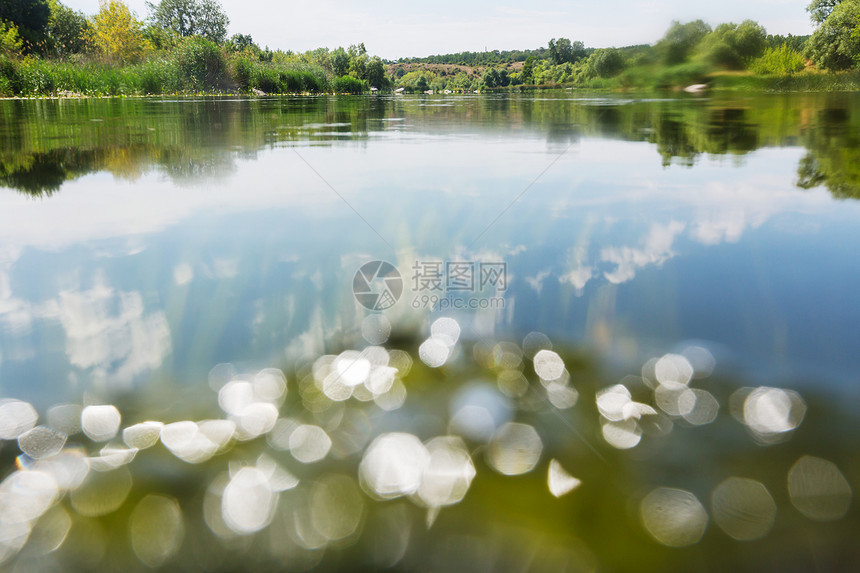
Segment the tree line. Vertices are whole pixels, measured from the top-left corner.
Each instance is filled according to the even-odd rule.
[[[361,93],[372,87],[384,89],[389,85],[383,60],[369,54],[362,43],[330,50],[324,48],[301,53],[259,47],[250,34],[238,33],[228,36],[230,20],[218,0],[165,0],[147,3],[148,15],[142,20],[121,0],[100,0],[98,12],[89,16],[68,7],[58,0],[0,0],[0,95],[29,95],[62,91],[99,95],[211,91],[255,91],[268,93],[331,92]]]
[[[218,0],[165,0],[147,3],[148,15],[142,20],[121,0],[100,0],[99,12],[89,16],[65,6],[60,0],[0,0],[0,95],[21,95],[67,91],[85,94],[158,93],[189,91],[254,91],[272,93],[331,91],[357,93],[371,89],[402,88],[406,91],[476,91],[514,86],[669,87],[704,81],[723,71],[744,71],[764,77],[856,69],[860,63],[860,0],[813,0],[807,9],[817,29],[811,36],[769,35],[758,22],[722,23],[714,27],[701,20],[673,23],[655,44],[594,49],[575,39],[551,38],[546,47],[530,50],[464,52],[387,62],[369,54],[363,44],[297,53],[260,47],[249,34],[227,34],[230,21]]]

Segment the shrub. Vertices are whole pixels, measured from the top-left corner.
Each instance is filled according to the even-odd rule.
[[[254,71],[254,65],[251,59],[244,57],[238,57],[233,60],[233,70],[232,77],[237,86],[241,90],[248,90],[251,86],[252,75]]]
[[[220,47],[216,44],[199,36],[194,36],[183,41],[176,50],[180,76],[188,89],[195,91],[221,90],[229,86],[229,78],[226,61]]]
[[[753,61],[750,68],[754,73],[764,75],[776,74],[781,75],[791,74],[804,69],[805,65],[804,59],[800,53],[783,43],[781,46],[767,49],[761,57]]]
[[[332,83],[332,91],[339,93],[359,94],[366,90],[365,82],[351,76],[342,76],[335,79]]]
[[[279,75],[276,70],[266,66],[259,66],[254,72],[252,79],[252,86],[266,93],[281,93],[282,91],[279,79]]]
[[[614,48],[599,49],[592,53],[587,60],[588,66],[599,76],[603,78],[608,78],[616,76],[624,69],[625,63],[624,58],[620,51]]]

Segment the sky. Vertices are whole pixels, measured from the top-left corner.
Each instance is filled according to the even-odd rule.
[[[421,2],[378,0],[351,2],[344,0],[221,0],[230,21],[229,33],[251,34],[259,45],[277,49],[301,51],[323,47],[333,48],[363,42],[370,53],[389,59],[468,51],[523,49],[545,46],[550,38],[563,37],[583,41],[588,47],[607,47],[656,42],[673,20],[689,21],[700,18],[711,24],[752,19],[764,25],[769,33],[803,35],[813,31],[806,10],[807,0],[623,0],[581,1],[533,0],[526,2],[475,0],[467,2],[451,0],[429,0]],[[98,10],[98,0],[65,0],[67,5],[91,15]],[[126,0],[142,19],[148,14],[145,0]]]

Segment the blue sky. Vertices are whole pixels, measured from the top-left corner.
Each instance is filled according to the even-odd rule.
[[[231,20],[230,33],[250,33],[259,44],[287,50],[302,51],[323,46],[331,48],[364,41],[369,52],[391,59],[451,52],[543,47],[551,37],[566,37],[584,42],[587,46],[603,47],[655,42],[674,18],[683,21],[700,18],[712,24],[728,21],[739,22],[748,18],[761,22],[770,33],[808,34],[812,31],[805,9],[808,0],[724,0],[720,2],[697,0],[617,0],[587,1],[531,0],[527,2],[430,0],[419,2],[380,0],[353,2],[342,0],[221,0]],[[67,5],[90,14],[98,10],[98,0],[66,0]],[[147,14],[145,0],[127,0],[141,18]]]

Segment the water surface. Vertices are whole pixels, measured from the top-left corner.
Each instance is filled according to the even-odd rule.
[[[123,403],[125,420],[201,418],[216,408],[210,369],[231,362],[238,376],[267,367],[284,368],[290,397],[315,358],[364,345],[361,321],[381,313],[397,332],[389,343],[411,352],[417,369],[402,379],[409,396],[402,408],[358,409],[369,430],[357,448],[343,448],[331,467],[352,479],[368,441],[382,431],[410,432],[424,440],[451,432],[459,385],[476,379],[499,383],[513,420],[537,426],[545,446],[539,468],[525,478],[535,494],[489,479],[433,527],[438,537],[414,535],[396,564],[421,569],[421,555],[449,553],[480,569],[504,569],[504,539],[520,539],[529,554],[540,540],[562,548],[534,566],[632,570],[637,559],[685,569],[697,561],[690,548],[666,553],[643,533],[636,504],[657,484],[694,490],[713,514],[709,493],[729,476],[753,477],[771,489],[780,511],[773,535],[732,557],[725,554],[727,539],[713,524],[697,548],[732,565],[805,562],[844,563],[843,537],[856,530],[856,519],[819,527],[799,521],[785,488],[786,473],[803,453],[835,461],[853,485],[860,472],[856,459],[860,308],[854,291],[860,280],[860,202],[860,97],[853,94],[775,94],[656,98],[584,95],[571,91],[528,95],[0,101],[0,397],[28,400],[42,413],[57,402]],[[721,404],[720,429],[641,445],[622,456],[605,443],[594,409],[594,391],[640,372],[649,359],[705,347],[717,364],[704,386]],[[551,338],[583,396],[575,407],[544,410],[500,382],[504,371],[523,371],[537,389],[535,368],[527,358],[512,367],[499,340],[520,343],[533,330]],[[729,395],[742,384],[798,391],[811,408],[795,439],[763,447],[729,416]],[[416,268],[433,263],[504,264],[505,284],[447,292],[419,288]],[[576,499],[569,522],[558,514],[541,482],[553,455],[587,483],[616,475],[618,482],[596,490],[603,506]],[[352,294],[356,269],[373,260],[388,261],[400,271],[405,288],[396,304],[380,313],[367,311]],[[456,318],[464,345],[440,372],[422,366],[417,348],[434,319]],[[342,567],[348,549],[367,557],[374,542],[344,543],[333,533],[316,547],[299,533],[297,549],[311,565]],[[304,393],[288,416],[318,423],[333,435],[350,428],[309,406]],[[412,505],[383,506],[387,517],[366,513],[389,525],[411,520]],[[355,483],[320,478],[313,489],[351,498]],[[447,301],[495,301],[477,309],[425,308],[447,293]],[[456,510],[489,515],[470,532],[457,529]],[[815,551],[774,549],[796,535],[813,535]],[[200,520],[194,494],[172,485],[184,513]],[[471,534],[497,545],[478,556],[468,548]],[[483,447],[480,437],[464,435],[476,460]],[[10,461],[19,453],[12,442],[1,454]],[[501,492],[517,492],[505,503],[493,498]],[[695,470],[703,459],[714,460],[699,476]],[[591,534],[580,529],[594,518],[599,522]],[[428,379],[452,386],[430,391]],[[522,516],[535,521],[515,533]],[[617,555],[630,542],[630,561]],[[209,526],[187,537],[213,535]],[[479,464],[477,482],[491,469]],[[273,553],[271,565],[290,561]],[[441,558],[433,567],[454,567]]]

